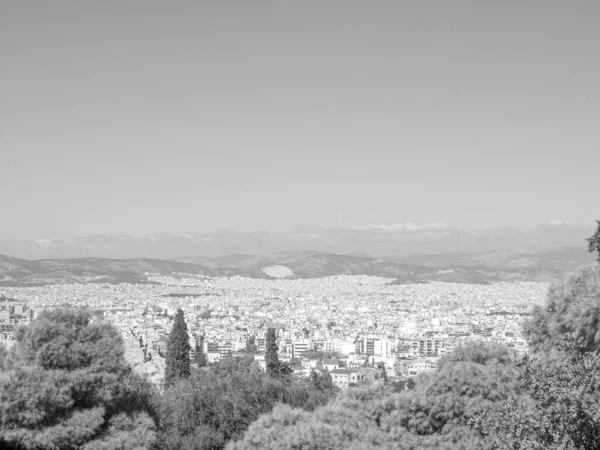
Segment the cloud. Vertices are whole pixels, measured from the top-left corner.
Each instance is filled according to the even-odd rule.
[[[444,223],[430,223],[419,225],[409,222],[402,224],[400,223],[390,224],[368,225],[352,227],[362,231],[374,231],[396,233],[402,233],[406,232],[408,233],[428,231],[439,231],[449,229],[448,225]]]
[[[62,240],[55,237],[51,237],[53,238],[44,238],[34,241],[34,244],[40,247],[46,247],[44,248],[60,246],[66,243]]]
[[[543,225],[550,225],[563,226],[565,225],[574,226],[577,224],[573,221],[569,220],[551,220],[543,223]]]

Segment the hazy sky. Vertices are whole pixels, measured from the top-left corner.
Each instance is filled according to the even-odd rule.
[[[600,1],[356,1],[352,0],[206,1],[0,1],[0,236],[69,236],[98,233],[147,233],[166,230],[194,232],[222,228],[282,230],[297,224],[350,226],[399,222],[444,222],[464,228],[501,224],[529,225],[557,218],[588,222],[600,216]]]

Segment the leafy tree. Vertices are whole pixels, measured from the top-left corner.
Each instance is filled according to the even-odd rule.
[[[565,282],[557,282],[549,287],[546,304],[542,307],[536,306],[533,311],[532,319],[525,324],[524,332],[532,351],[539,354],[545,354],[549,357],[570,350],[584,353],[600,349],[600,266],[584,268]]]
[[[530,395],[530,400],[525,402],[509,401],[499,418],[489,421],[490,427],[495,427],[494,448],[506,450],[555,450],[570,449],[593,450],[600,449],[600,376],[600,356],[598,352],[584,354],[572,353],[568,358],[554,361],[550,365],[527,357],[523,362],[522,383]]]
[[[190,353],[189,336],[187,331],[187,327],[182,310],[178,309],[176,314],[174,323],[168,339],[165,366],[165,386],[171,385],[175,380],[187,378],[190,374]]]
[[[329,391],[333,389],[334,387],[332,378],[330,373],[328,369],[326,368],[321,375],[321,376],[319,380],[320,389],[318,390],[325,391]]]
[[[438,373],[416,377],[414,390],[395,393],[389,387],[368,386],[349,389],[326,405],[309,413],[287,406],[278,406],[250,426],[243,439],[228,446],[229,450],[272,449],[357,449],[374,448],[407,449],[490,449],[492,443],[481,417],[498,417],[505,402],[511,398],[521,398],[517,381],[518,370],[513,353],[507,347],[488,343],[471,343],[456,351],[455,355],[446,356],[440,360]],[[313,384],[316,376],[311,375]]]
[[[0,440],[2,448],[29,449],[104,449],[148,448],[156,438],[155,414],[152,405],[153,390],[150,384],[133,373],[125,361],[123,343],[119,332],[111,326],[92,322],[88,311],[60,310],[42,312],[37,320],[30,325],[16,330],[16,342],[5,361],[7,370],[0,375]]]
[[[600,220],[597,220],[597,228],[592,236],[586,240],[588,243],[588,250],[590,253],[594,252],[594,251],[598,253],[598,257],[597,260],[600,264]]]
[[[279,368],[279,374],[283,376],[287,376],[293,374],[294,369],[293,368],[292,364],[289,362],[281,362]]]
[[[8,355],[8,350],[6,345],[2,343],[0,343],[0,372],[4,371],[6,368],[6,364],[8,363],[7,359]]]
[[[195,344],[194,359],[198,367],[203,367],[207,366],[208,362],[206,356],[203,349],[204,341],[204,336],[202,336],[198,339],[197,339]]]
[[[313,388],[321,392],[330,392],[334,390],[334,387],[331,375],[327,369],[326,369],[319,374],[313,369],[311,367],[311,372],[309,376],[309,380]]]
[[[388,384],[388,378],[386,370],[385,365],[383,362],[379,362],[381,363],[378,363],[378,366],[380,378],[384,384]]]
[[[247,353],[252,354],[257,353],[258,348],[256,344],[256,340],[255,336],[251,336],[246,342],[246,347],[245,349]]]
[[[179,380],[167,389],[159,402],[160,422],[157,448],[162,450],[181,449],[222,449],[227,441],[239,439],[247,429],[259,416],[272,410],[275,404],[284,403],[293,407],[311,410],[326,403],[333,393],[316,391],[308,382],[278,377],[274,378],[264,373],[254,365],[253,358],[231,358],[210,366],[206,371],[193,371],[189,379]]]
[[[279,376],[281,368],[281,364],[278,357],[278,352],[279,348],[277,343],[276,330],[273,328],[268,328],[266,336],[266,346],[265,361],[268,374],[272,376]]]
[[[310,372],[309,379],[314,388],[317,389],[319,388],[319,378],[317,372],[312,368],[311,367]]]
[[[495,444],[496,448],[513,450],[528,449],[536,450],[547,449],[600,449],[600,345],[600,267],[586,267],[568,281],[553,284],[549,289],[547,302],[544,308],[535,308],[532,319],[524,327],[533,355],[524,359],[520,378],[523,388],[530,395],[527,402],[509,401],[506,406],[497,425]]]

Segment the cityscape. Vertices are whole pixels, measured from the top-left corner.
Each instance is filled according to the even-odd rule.
[[[189,328],[191,349],[201,338],[209,364],[225,358],[247,354],[247,343],[252,339],[257,347],[251,352],[257,364],[264,366],[265,336],[269,327],[277,330],[280,360],[292,362],[295,374],[308,377],[312,369],[325,370],[324,360],[335,361],[332,371],[333,381],[343,388],[349,387],[344,374],[351,370],[368,374],[383,363],[388,377],[407,377],[435,369],[437,360],[458,346],[474,340],[502,343],[523,355],[528,349],[522,334],[522,325],[534,306],[543,304],[549,284],[537,282],[505,282],[483,285],[432,282],[420,284],[399,285],[384,277],[344,276],[296,280],[269,280],[238,277],[218,278],[181,274],[177,276],[148,276],[149,284],[59,284],[35,287],[0,288],[2,338],[12,340],[12,326],[30,321],[44,308],[70,307],[92,309],[99,319],[115,325],[126,341],[131,361],[141,373],[147,373],[158,385],[162,383],[167,340],[175,313],[181,307]]]
[[[600,450],[600,216],[598,208],[600,153],[600,2],[530,1],[277,0],[179,1],[7,1],[0,1],[0,407],[0,450]]]

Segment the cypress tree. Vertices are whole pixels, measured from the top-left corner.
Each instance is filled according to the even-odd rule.
[[[266,336],[266,347],[265,360],[267,372],[270,376],[279,375],[281,366],[280,362],[278,358],[278,347],[276,335],[276,330],[273,328],[268,328]]]
[[[388,378],[385,366],[386,365],[382,362],[381,361],[378,365],[378,366],[380,373],[380,378],[383,382],[384,384],[388,384]]]
[[[187,331],[187,327],[182,310],[178,308],[172,330],[168,337],[165,367],[165,387],[169,387],[177,380],[189,377],[190,373],[190,352],[191,348],[189,344],[189,336]]]
[[[204,367],[208,364],[206,356],[203,349],[204,345],[204,336],[201,336],[196,342],[195,346],[194,359],[198,366],[199,367]]]

